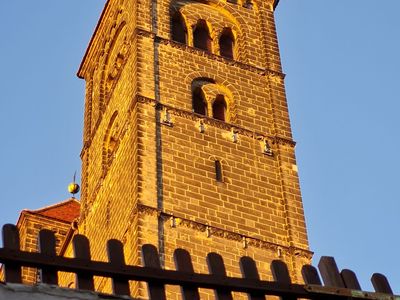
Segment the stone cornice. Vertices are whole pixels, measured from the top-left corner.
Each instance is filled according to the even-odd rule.
[[[241,62],[234,60],[228,59],[218,55],[210,53],[206,51],[199,49],[177,42],[158,36],[153,33],[146,30],[140,28],[136,28],[135,31],[136,35],[150,38],[161,44],[168,45],[174,48],[177,48],[191,53],[195,53],[201,56],[207,57],[212,60],[222,62],[229,65],[237,67],[243,70],[246,70],[263,76],[267,76],[278,77],[282,80],[285,78],[285,74],[277,71],[264,68],[258,67]]]
[[[296,142],[290,139],[284,137],[268,135],[258,132],[247,129],[238,125],[222,121],[201,115],[193,112],[178,108],[165,104],[161,103],[157,103],[155,99],[153,99],[139,95],[137,97],[137,102],[151,105],[156,107],[160,110],[168,110],[171,114],[188,119],[195,121],[201,121],[205,124],[222,129],[229,131],[233,130],[235,132],[241,135],[258,140],[267,139],[271,141],[271,143],[289,145],[293,147],[296,145]]]
[[[162,219],[164,223],[170,221],[170,227],[185,227],[196,231],[203,232],[208,238],[213,236],[239,242],[242,243],[242,248],[252,247],[279,252],[283,252],[292,255],[306,258],[307,259],[311,259],[313,255],[313,252],[306,249],[299,248],[299,247],[279,245],[279,244],[263,240],[242,234],[206,224],[181,217],[173,213],[161,211],[156,208],[139,203],[137,206],[137,213],[140,214],[152,216],[156,216]]]

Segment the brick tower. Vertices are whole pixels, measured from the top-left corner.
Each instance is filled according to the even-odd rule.
[[[208,272],[204,257],[209,252],[218,252],[224,257],[229,276],[240,276],[238,261],[243,254],[252,257],[259,263],[262,279],[271,279],[267,265],[273,259],[280,258],[288,263],[293,278],[299,280],[299,267],[310,259],[294,150],[295,144],[292,138],[274,21],[274,10],[278,0],[108,0],[77,75],[86,80],[86,89],[82,178],[82,203],[79,232],[89,236],[94,259],[106,259],[105,245],[106,239],[115,238],[123,241],[128,264],[140,264],[140,246],[145,243],[151,243],[158,246],[162,263],[167,268],[173,268],[172,251],[179,247],[189,250],[194,260],[196,272]],[[107,280],[99,280],[96,284],[99,290],[107,289]],[[138,286],[132,286],[133,296],[144,296]]]

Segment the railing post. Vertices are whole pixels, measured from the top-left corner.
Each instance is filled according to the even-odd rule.
[[[75,258],[81,261],[83,264],[91,260],[90,247],[88,239],[84,236],[79,234],[74,236],[73,241],[73,250]],[[94,286],[93,275],[87,272],[76,272],[76,287],[79,289],[94,291]]]
[[[371,281],[376,292],[385,293],[393,295],[393,292],[387,279],[383,274],[378,273],[374,273],[371,278]]]
[[[7,224],[3,226],[2,231],[3,247],[7,249],[14,250],[15,252],[20,251],[20,243],[19,234],[18,230],[16,226],[11,224]],[[5,281],[11,283],[22,283],[21,264],[15,263],[5,263],[4,266],[5,277]]]
[[[321,286],[322,284],[322,283],[317,270],[314,266],[308,265],[304,265],[302,268],[302,276],[305,283],[308,284],[318,285]]]
[[[346,287],[347,288],[355,290],[361,290],[361,287],[355,273],[352,271],[348,269],[343,269],[340,274],[341,274],[342,279]]]
[[[286,263],[280,260],[273,260],[270,266],[274,280],[277,282],[287,285],[287,287],[290,287],[291,283],[291,279],[289,273]],[[288,296],[284,296],[286,297],[281,297],[281,299],[286,300],[292,300],[296,299],[296,297]]]
[[[126,267],[123,249],[123,245],[120,241],[115,239],[112,239],[107,242],[107,251],[109,262],[114,268],[118,268],[122,269]],[[125,279],[117,278],[112,277],[112,283],[113,293],[117,295],[130,295],[129,281]]]
[[[256,281],[259,281],[259,274],[256,265],[255,261],[251,258],[247,256],[245,256],[240,258],[240,262],[239,262],[242,275],[242,277],[248,279]],[[250,293],[252,294],[248,294],[248,296],[249,300],[265,300],[265,296],[264,293]]]
[[[191,258],[189,252],[183,249],[176,249],[174,252],[174,258],[176,270],[179,271],[191,274],[195,273],[194,272],[194,270]],[[181,285],[181,292],[183,300],[200,300],[199,291],[198,293],[198,288],[196,287]]]
[[[342,279],[335,261],[333,257],[323,256],[322,256],[318,265],[319,271],[320,269],[321,276],[324,282],[325,286],[344,288],[345,288],[345,286]]]
[[[227,276],[226,275],[226,271],[222,256],[216,253],[209,253],[207,256],[207,261],[208,267],[210,274],[215,275],[217,281],[219,277],[220,278],[222,279]],[[233,300],[232,295],[230,290],[224,289],[219,289],[215,290],[216,299],[219,300]]]
[[[142,257],[145,268],[146,267],[157,269],[161,269],[160,261],[157,249],[154,245],[148,244],[142,245]],[[148,291],[150,300],[166,300],[165,287],[163,283],[155,282],[148,282]]]
[[[53,231],[44,229],[39,232],[38,242],[39,246],[39,252],[49,257],[49,259],[56,257],[56,239]],[[40,273],[41,282],[43,283],[57,285],[58,283],[58,276],[56,268],[41,268]]]

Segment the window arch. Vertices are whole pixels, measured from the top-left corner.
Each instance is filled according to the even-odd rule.
[[[194,47],[210,52],[211,52],[211,39],[209,30],[205,20],[199,20],[196,25],[193,32],[193,43]]]
[[[225,121],[227,105],[226,104],[225,98],[223,95],[219,94],[218,96],[217,94],[215,101],[213,102],[212,109],[212,117],[215,119],[222,120],[220,121]]]
[[[172,40],[181,43],[186,44],[187,42],[187,28],[184,20],[180,12],[176,12],[172,17],[171,22],[171,36]]]
[[[235,105],[233,101],[233,94],[228,88],[223,85],[217,83],[212,78],[200,77],[193,80],[191,84],[192,98],[192,112],[211,118],[225,122],[235,121]]]
[[[192,96],[192,104],[193,112],[203,115],[207,116],[207,103],[205,100],[204,95],[200,87],[196,87],[193,91]]]
[[[232,30],[229,28],[224,28],[220,37],[219,40],[220,55],[230,59],[234,59],[234,49],[235,39]]]
[[[125,20],[115,30],[114,35],[109,43],[108,49],[105,50],[105,58],[101,84],[102,88],[101,92],[103,95],[104,99],[101,103],[100,109],[103,114],[110,98],[113,86],[115,85],[117,76],[119,75],[122,69],[122,65],[127,53],[127,28]]]

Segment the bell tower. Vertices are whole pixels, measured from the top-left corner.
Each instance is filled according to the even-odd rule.
[[[82,206],[78,231],[90,237],[93,259],[106,259],[105,244],[108,239],[115,238],[123,241],[128,264],[140,264],[140,246],[146,242],[158,246],[164,268],[173,268],[172,253],[175,248],[183,248],[189,251],[194,259],[196,272],[208,272],[204,257],[209,252],[217,252],[224,257],[229,276],[240,274],[237,262],[244,254],[257,260],[262,279],[271,279],[270,273],[263,264],[279,257],[289,265],[292,278],[300,280],[299,268],[311,259],[308,244],[291,130],[274,21],[274,12],[277,0],[108,0],[77,74],[86,81],[86,92],[84,122],[84,144],[82,152]],[[98,289],[107,290],[107,281],[99,279],[96,283]],[[132,286],[133,296],[142,296],[140,286]]]

